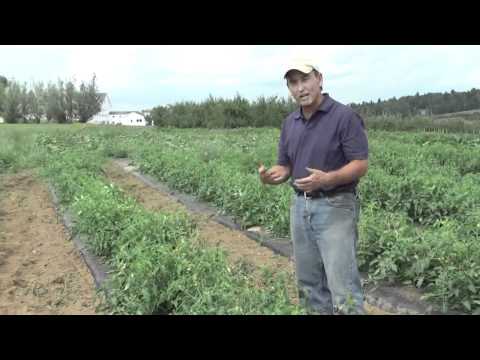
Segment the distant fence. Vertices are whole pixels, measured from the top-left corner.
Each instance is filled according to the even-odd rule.
[[[443,134],[452,133],[461,133],[476,134],[480,134],[480,129],[460,129],[442,128],[428,127],[423,129],[424,132],[443,133]]]
[[[451,133],[464,134],[480,134],[480,121],[467,120],[460,118],[455,118],[435,119],[431,117],[421,116],[406,118],[392,116],[388,117],[373,117],[364,117],[367,129],[372,129],[390,131],[404,131],[438,133],[445,134]]]

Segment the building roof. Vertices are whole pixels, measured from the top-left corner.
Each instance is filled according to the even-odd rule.
[[[128,114],[132,113],[136,113],[140,115],[144,115],[141,112],[137,111],[109,111],[109,114],[112,115]]]

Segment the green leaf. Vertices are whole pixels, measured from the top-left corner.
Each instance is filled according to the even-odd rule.
[[[471,304],[468,300],[464,300],[463,302],[462,300],[462,303],[467,310],[470,311],[471,311]]]

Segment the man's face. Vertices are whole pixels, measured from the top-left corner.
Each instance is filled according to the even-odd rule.
[[[322,74],[317,74],[313,71],[308,74],[305,74],[301,72],[296,70],[291,70],[287,75],[287,84],[291,94],[300,106],[304,107],[308,107],[314,104],[320,95],[321,92],[320,87],[322,84]]]

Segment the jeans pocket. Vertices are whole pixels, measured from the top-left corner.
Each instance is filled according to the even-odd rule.
[[[346,209],[351,211],[353,212],[355,211],[356,199],[354,194],[352,193],[342,193],[331,196],[328,196],[326,199],[329,205],[336,208]]]

